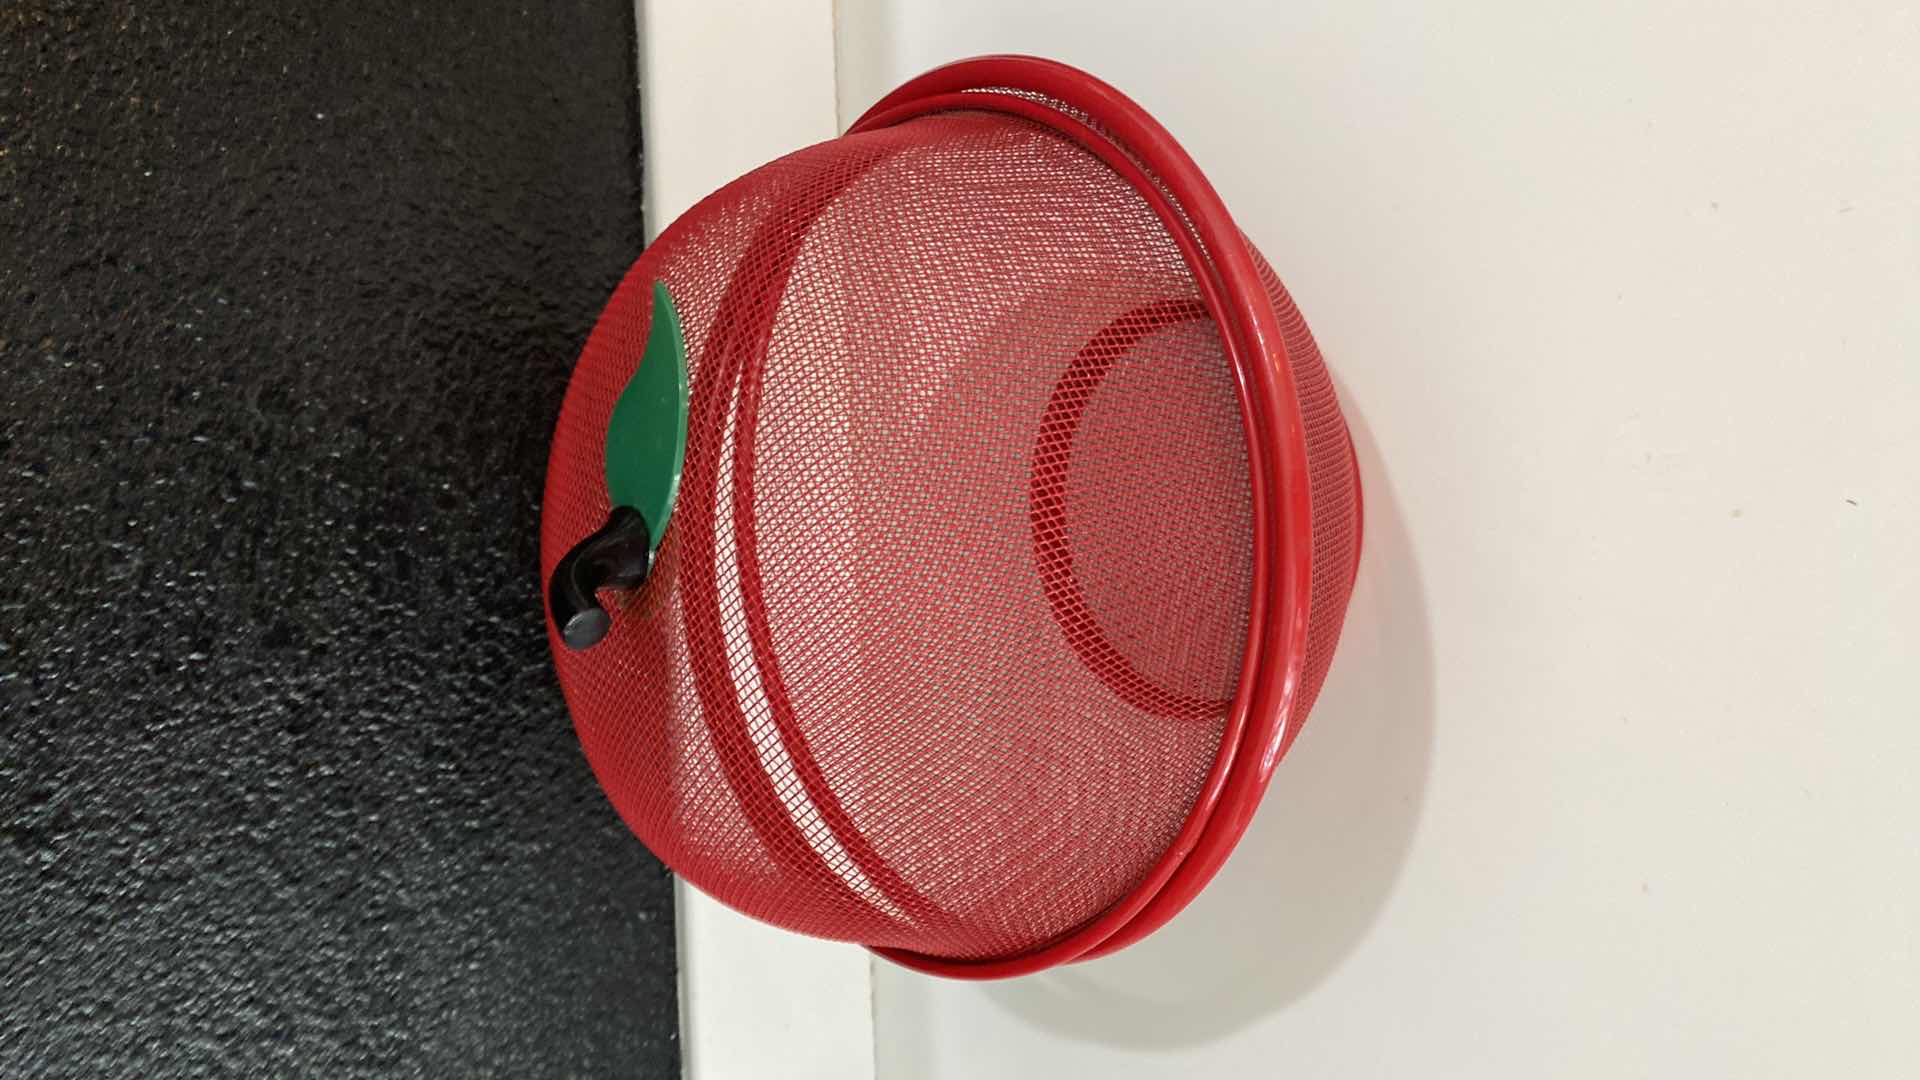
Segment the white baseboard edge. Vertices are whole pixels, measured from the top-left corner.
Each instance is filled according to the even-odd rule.
[[[643,194],[650,237],[715,188],[777,156],[837,135],[833,0],[637,0],[644,164]],[[859,947],[807,938],[758,924],[679,882],[676,895],[683,1075],[690,1080],[874,1080],[871,958]]]

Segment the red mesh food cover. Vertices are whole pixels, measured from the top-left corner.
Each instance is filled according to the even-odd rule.
[[[608,519],[607,432],[614,405],[642,359],[659,282],[677,306],[689,375],[685,460],[676,505],[643,585],[601,593],[613,621],[604,642],[577,652],[555,639],[556,667],[584,749],[618,813],[674,872],[739,911],[794,930],[864,943],[912,965],[958,975],[1013,974],[1135,938],[1171,915],[1217,866],[1318,690],[1337,638],[1358,553],[1359,490],[1346,428],[1319,353],[1291,300],[1175,146],[1137,108],[1081,73],[1040,61],[1001,57],[940,69],[884,101],[849,134],[767,164],[714,193],[669,227],[630,270],[589,340],[566,397],[553,444],[543,523],[543,574]]]

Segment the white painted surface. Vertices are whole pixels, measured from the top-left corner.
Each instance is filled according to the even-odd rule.
[[[871,1080],[875,1075],[869,955],[859,947],[800,937],[748,919],[681,882],[676,887],[676,928],[680,942],[683,1073],[687,1080],[786,1080]]]
[[[1336,0],[1175,5],[1137,0],[841,0],[841,123],[908,75],[948,59],[996,50],[1048,54],[1088,68],[1136,96],[1185,142],[1289,283],[1336,370],[1360,443],[1368,489],[1368,548],[1345,642],[1322,701],[1240,852],[1209,893],[1164,933],[1117,958],[989,987],[929,980],[880,964],[875,988],[881,1077],[1912,1077],[1920,1067],[1920,91],[1920,15],[1900,3],[1431,4]]]
[[[832,0],[787,0],[780,4],[675,0],[639,0],[646,206],[649,229],[655,233],[712,190],[778,155],[836,135]],[[869,958],[863,949],[794,936],[750,921],[680,882],[676,890],[681,979],[681,1022],[684,1074],[690,1080],[869,1080],[874,1074]]]
[[[640,72],[645,165],[643,183],[650,227],[662,228],[712,190],[779,155],[836,135],[833,0],[784,0],[776,5],[747,0],[637,0],[641,47]]]

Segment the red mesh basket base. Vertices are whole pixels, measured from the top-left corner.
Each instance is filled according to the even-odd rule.
[[[903,118],[792,154],[728,185],[682,217],[635,263],[588,342],[556,428],[543,524],[543,574],[609,513],[602,467],[607,419],[646,342],[653,282],[667,283],[685,328],[693,391],[681,498],[647,584],[619,597],[609,638],[587,653],[555,647],[556,667],[588,759],[622,818],[674,871],[727,904],[779,926],[866,944],[948,974],[987,974],[1076,954],[1177,910],[1182,853],[1199,844],[1249,738],[1291,738],[1330,662],[1357,555],[1358,503],[1351,451],[1330,381],[1303,321],[1262,260],[1257,284],[1286,369],[1266,372],[1295,410],[1280,462],[1247,425],[1262,411],[1238,375],[1245,327],[1222,321],[1224,290],[1165,198],[1050,124],[985,106]],[[1294,687],[1286,717],[1255,699],[1260,673]],[[1274,480],[1297,486],[1296,497],[1266,494]]]

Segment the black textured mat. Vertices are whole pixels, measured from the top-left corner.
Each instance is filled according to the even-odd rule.
[[[549,668],[536,577],[537,516],[550,423],[591,321],[641,244],[632,0],[437,5],[0,2],[0,938],[0,1077],[672,1076],[678,1071],[669,880],[613,815],[582,760]]]

